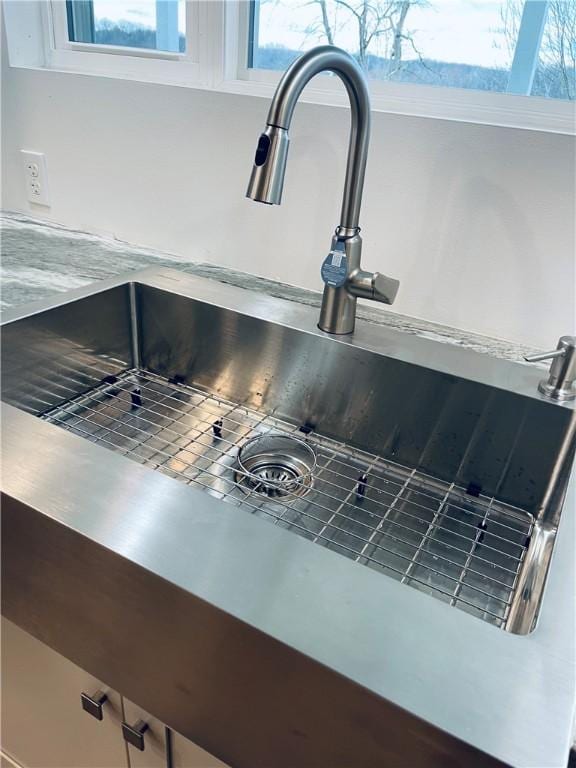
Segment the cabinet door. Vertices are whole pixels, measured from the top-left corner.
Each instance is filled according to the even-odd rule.
[[[173,768],[228,768],[225,764],[192,742],[175,732],[172,732],[172,744]]]
[[[3,618],[1,626],[2,630],[2,750],[24,768],[127,768],[127,753],[120,731],[122,716],[120,696],[65,658]],[[99,690],[105,692],[109,700],[103,705],[103,718],[100,722],[82,709],[80,696],[82,692],[92,695]]]
[[[130,744],[128,746],[131,768],[227,768],[226,765],[195,744],[174,731],[170,735],[171,743],[172,763],[168,765],[167,756],[166,729],[163,723],[150,715],[142,709],[124,698],[124,710],[127,722],[130,726],[134,726],[143,721],[148,726],[144,734],[144,750],[140,751]]]

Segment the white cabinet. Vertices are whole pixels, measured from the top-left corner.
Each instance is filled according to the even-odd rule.
[[[172,730],[172,754],[173,768],[227,768],[225,764],[195,744]]]
[[[172,748],[167,750],[167,730],[161,722],[7,620],[2,617],[2,663],[1,768],[87,768],[226,768],[225,764],[173,731],[168,734]],[[102,721],[82,709],[80,696],[83,692],[92,697],[99,690],[107,696],[102,708]],[[143,751],[124,740],[126,735],[136,741],[138,728],[143,729]],[[135,730],[133,734],[123,734],[122,724]]]
[[[26,768],[123,768],[126,764],[126,752],[123,740],[118,737],[122,715],[121,697],[75,665],[7,620],[2,619],[2,723],[2,751]],[[82,709],[80,699],[81,692],[92,694],[100,689],[106,692],[108,699],[102,721],[95,720]]]

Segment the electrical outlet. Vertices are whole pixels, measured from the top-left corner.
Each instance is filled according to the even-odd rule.
[[[22,161],[27,194],[27,198],[31,202],[39,205],[50,206],[48,183],[45,155],[43,153],[21,150],[20,152]]]

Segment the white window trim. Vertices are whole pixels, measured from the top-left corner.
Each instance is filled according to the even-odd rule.
[[[45,32],[44,46],[45,52],[45,67],[52,70],[77,72],[163,83],[169,82],[174,78],[181,78],[193,83],[203,80],[200,63],[200,38],[198,31],[204,21],[201,17],[202,6],[192,2],[186,12],[186,51],[182,53],[145,49],[72,42],[68,39],[68,35],[65,0],[46,0],[40,3],[40,11],[42,15],[42,26]]]
[[[210,0],[191,4],[187,12],[187,50],[185,54],[122,48],[68,42],[61,15],[52,14],[49,0],[3,0],[10,65],[126,79],[268,98],[272,97],[281,72],[249,69],[245,66],[247,46],[247,3],[243,0]],[[572,102],[536,97],[413,84],[371,81],[371,102],[374,111],[418,117],[476,123],[576,135],[576,105]],[[302,97],[304,102],[336,106],[349,106],[346,92],[336,77],[320,76],[304,90]]]

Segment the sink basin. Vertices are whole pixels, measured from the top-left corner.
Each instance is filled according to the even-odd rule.
[[[517,582],[533,529],[533,516],[480,493],[480,486],[461,487],[319,433],[308,432],[306,440],[316,453],[317,461],[311,486],[295,484],[300,493],[291,491],[292,475],[286,488],[269,476],[271,469],[286,473],[289,459],[269,457],[266,480],[254,481],[248,486],[237,467],[238,447],[257,434],[291,435],[303,427],[241,403],[230,401],[197,386],[177,383],[182,374],[167,377],[136,368],[112,377],[104,366],[92,368],[96,387],[45,412],[41,417],[70,431],[211,494],[345,556],[373,568],[499,626],[505,626]],[[76,371],[68,371],[73,383]]]
[[[4,326],[4,401],[88,440],[237,506],[239,512],[252,514],[513,633],[527,633],[535,626],[574,448],[573,410],[542,401],[534,387],[514,392],[507,363],[491,361],[497,375],[500,365],[502,386],[489,386],[478,381],[483,361],[460,350],[460,373],[438,369],[439,345],[429,346],[429,361],[405,362],[345,340],[301,331],[140,282],[130,282]],[[317,458],[311,482],[297,493],[285,492],[271,480],[254,484],[238,467],[238,451],[253,436],[266,434],[291,435],[308,444]],[[287,470],[274,462],[275,473]]]
[[[361,321],[352,337],[331,337],[316,329],[317,310],[161,268],[145,270],[8,313],[2,329],[2,390],[4,422],[3,535],[3,614],[231,765],[279,765],[401,764],[446,764],[456,753],[466,766],[492,764],[486,755],[515,764],[554,764],[551,754],[566,754],[574,707],[570,632],[560,632],[556,616],[573,608],[573,578],[566,571],[546,588],[555,562],[573,562],[562,526],[571,525],[567,497],[576,441],[574,405],[547,402],[536,390],[542,371]],[[285,683],[307,678],[306,697]],[[266,703],[280,685],[284,694],[272,710]],[[538,670],[535,696],[526,669]],[[545,739],[534,726],[549,717]],[[514,715],[517,700],[524,701],[523,717]],[[266,445],[254,454],[255,437]],[[229,727],[217,727],[225,711]],[[318,716],[330,697],[325,719]]]

